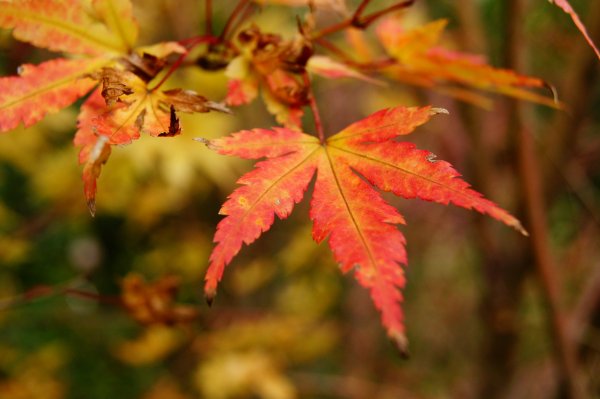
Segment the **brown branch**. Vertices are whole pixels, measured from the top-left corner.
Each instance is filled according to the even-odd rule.
[[[568,397],[573,399],[585,397],[579,382],[579,377],[575,346],[568,329],[566,319],[561,304],[559,280],[556,273],[556,267],[549,247],[548,228],[546,220],[546,207],[543,195],[542,176],[538,163],[533,138],[525,123],[523,105],[513,99],[510,103],[511,126],[516,135],[517,157],[519,180],[524,197],[525,213],[531,236],[531,244],[529,249],[534,261],[543,296],[548,307],[548,316],[556,350],[557,361],[560,372],[560,377],[565,387]],[[524,5],[522,0],[508,0],[506,31],[507,42],[506,61],[508,67],[517,70],[522,70],[522,43],[523,33],[521,28],[524,12]]]
[[[355,27],[361,29],[365,29],[378,19],[389,13],[412,6],[416,0],[405,0],[403,1],[376,12],[374,12],[366,16],[361,15],[369,1],[363,1],[352,16],[345,20],[322,29],[322,30],[315,32],[310,38],[314,40],[350,27]]]
[[[477,384],[475,397],[489,399],[506,399],[511,382],[517,373],[517,357],[521,323],[519,310],[523,297],[523,286],[528,274],[527,263],[524,259],[526,240],[510,231],[499,229],[493,221],[482,215],[476,215],[472,241],[477,246],[480,267],[481,279],[483,284],[479,305],[483,333],[478,363]],[[469,160],[474,186],[493,198],[497,198],[500,193],[507,198],[518,198],[516,187],[502,187],[497,183],[504,179],[507,169],[511,167],[510,161],[504,154],[507,134],[504,120],[505,112],[484,112],[470,105],[454,100],[463,126],[470,140],[470,147],[466,155]],[[472,52],[487,54],[487,44],[481,21],[479,5],[471,0],[457,0],[452,3],[460,21],[457,36],[462,48]],[[512,194],[506,195],[506,191]]]
[[[329,41],[323,38],[314,39],[316,44],[321,46],[327,50],[334,54],[339,58],[346,64],[350,66],[364,70],[375,70],[384,68],[392,65],[397,63],[398,61],[392,58],[388,57],[384,58],[380,60],[368,62],[364,62],[355,61],[351,56]]]
[[[587,279],[587,282],[581,291],[578,301],[572,313],[570,324],[570,333],[576,342],[580,342],[585,334],[586,328],[594,314],[600,313],[600,263],[597,263],[592,276]]]
[[[190,53],[190,50],[199,45],[205,43],[213,44],[218,40],[212,36],[201,36],[194,38],[184,40],[187,51],[179,56],[177,60],[171,65],[169,69],[166,73],[161,79],[158,83],[148,90],[151,92],[153,92],[160,88],[171,76],[174,72],[182,66],[185,60]]]
[[[573,43],[573,49],[569,53],[569,62],[563,73],[564,79],[559,91],[559,95],[568,108],[570,112],[557,112],[545,135],[547,137],[544,144],[546,179],[549,183],[547,187],[558,187],[556,176],[560,176],[562,166],[568,159],[576,145],[590,110],[590,100],[593,93],[590,89],[599,78],[599,62],[585,41],[579,40]],[[592,37],[600,37],[600,1],[589,2],[589,10],[586,24]]]
[[[0,299],[0,310],[5,310],[29,303],[37,299],[38,299],[61,295],[78,297],[87,299],[106,304],[121,306],[120,298],[106,296],[92,292],[72,288],[74,282],[79,281],[79,277],[71,281],[54,286],[48,285],[38,285],[22,293],[6,298]]]
[[[412,6],[416,0],[406,0],[406,1],[391,6],[377,12],[375,12],[367,16],[357,19],[353,22],[353,26],[363,29],[367,28],[371,24],[381,17],[389,13]]]
[[[212,0],[205,0],[205,34],[208,35],[212,35]]]
[[[228,34],[229,34],[233,24],[238,17],[249,3],[251,0],[240,0],[230,15],[226,23],[220,36],[221,41],[222,40],[226,39]]]

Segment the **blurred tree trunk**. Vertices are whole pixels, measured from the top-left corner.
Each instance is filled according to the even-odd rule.
[[[497,228],[494,222],[483,216],[479,216],[477,221],[474,241],[478,246],[482,272],[481,307],[483,335],[478,381],[478,397],[489,399],[506,397],[508,382],[514,377],[516,370],[515,358],[519,335],[518,311],[523,291],[522,287],[526,276],[529,262],[525,262],[525,239]],[[503,182],[501,186],[512,194],[501,193],[503,198],[520,198],[516,188],[505,176],[510,174],[514,160],[503,156],[508,144],[507,107],[504,103],[497,105],[498,110],[488,114],[469,105],[459,104],[462,120],[472,140],[471,168],[474,172],[473,180],[475,186],[488,196],[499,198],[493,191],[498,191],[498,182]],[[481,11],[477,3],[467,0],[460,0],[455,3],[455,9],[460,20],[462,47],[477,53],[487,53],[486,35],[482,28]]]

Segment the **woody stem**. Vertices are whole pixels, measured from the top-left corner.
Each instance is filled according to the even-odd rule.
[[[322,37],[342,30],[351,27],[362,29],[366,28],[378,19],[385,15],[394,11],[412,6],[416,0],[406,0],[393,5],[363,17],[362,13],[371,0],[364,0],[358,7],[353,16],[343,21],[325,28],[312,35],[312,39],[315,40]]]
[[[233,24],[235,20],[249,3],[249,0],[240,0],[230,15],[226,23],[220,36],[221,40],[225,39],[229,33]]]
[[[315,40],[316,44],[321,46],[328,50],[334,54],[342,60],[346,64],[358,68],[365,70],[375,70],[383,68],[397,63],[396,59],[390,58],[385,58],[365,63],[356,61],[349,55],[329,41],[323,38],[319,38]]]
[[[366,8],[371,1],[372,0],[363,0],[359,6],[357,8],[354,13],[353,18],[359,18]]]
[[[304,83],[306,87],[307,87],[309,91],[308,98],[309,103],[313,117],[318,137],[321,143],[324,144],[325,142],[325,136],[321,120],[320,115],[316,102],[312,88],[310,79],[307,72],[304,70],[303,77]]]
[[[148,90],[151,92],[155,91],[161,87],[168,79],[181,65],[189,54],[191,49],[198,45],[205,43],[213,44],[219,41],[214,36],[207,35],[185,40],[179,43],[185,43],[185,47],[187,48],[187,51],[179,56],[177,60],[172,64],[167,72],[157,84],[152,88]]]
[[[205,0],[205,25],[206,35],[212,35],[212,0]]]

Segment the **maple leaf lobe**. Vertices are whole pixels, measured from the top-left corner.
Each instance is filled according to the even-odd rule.
[[[432,116],[446,110],[428,107],[418,108],[395,107],[377,112],[348,126],[322,143],[316,137],[285,128],[243,130],[219,139],[196,139],[222,154],[251,159],[267,158],[256,164],[254,169],[239,179],[240,186],[229,196],[219,212],[226,217],[219,222],[214,240],[215,244],[205,279],[205,296],[213,299],[224,270],[245,244],[249,245],[272,226],[275,214],[281,219],[288,216],[296,203],[300,201],[315,171],[317,175],[310,205],[310,217],[313,222],[313,239],[318,242],[326,240],[343,272],[354,271],[354,275],[361,285],[369,289],[374,304],[381,314],[383,325],[401,353],[408,353],[408,344],[404,332],[403,313],[400,305],[405,278],[402,266],[407,264],[404,236],[396,226],[405,223],[403,216],[383,199],[377,188],[408,198],[419,198],[444,204],[450,203],[487,214],[513,227],[521,226],[515,218],[471,189],[448,163],[433,158],[429,151],[418,150],[413,144],[395,141],[399,136],[410,134]]]
[[[77,60],[55,59],[36,65],[25,64],[19,67],[19,76],[0,77],[0,111],[2,115],[0,119],[0,132],[11,130],[21,124],[28,127],[38,122],[50,113],[54,113],[68,106],[93,88],[96,82],[86,76],[87,72],[96,68],[99,64],[98,60]]]

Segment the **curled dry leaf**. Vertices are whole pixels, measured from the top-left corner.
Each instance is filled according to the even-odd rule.
[[[143,324],[165,324],[170,325],[180,323],[188,322],[196,319],[198,315],[196,308],[188,305],[176,304],[175,299],[180,282],[176,277],[170,276],[164,276],[152,283],[148,283],[141,275],[134,273],[130,273],[122,280],[122,290],[121,299],[125,308],[134,319]]]
[[[229,112],[228,108],[220,103],[213,102],[190,90],[175,89],[164,91],[148,90],[146,81],[131,71],[105,67],[97,75],[103,86],[98,90],[83,104],[78,120],[78,130],[74,140],[75,146],[81,146],[80,163],[84,165],[83,179],[84,183],[84,192],[91,215],[95,214],[95,197],[97,189],[97,180],[100,174],[102,165],[106,162],[110,154],[110,146],[129,144],[140,137],[142,132],[157,137],[173,137],[181,134],[181,126],[177,115],[178,111],[190,113],[204,113],[212,111]],[[100,157],[93,156],[101,146]]]

